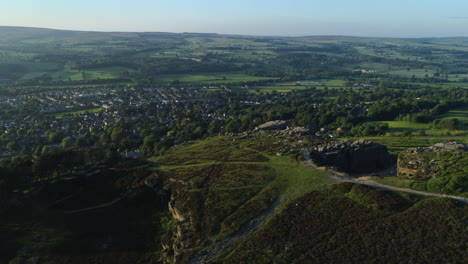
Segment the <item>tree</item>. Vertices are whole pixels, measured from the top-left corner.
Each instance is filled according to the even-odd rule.
[[[458,121],[456,118],[447,118],[449,119],[444,119],[440,121],[439,126],[440,128],[445,129],[451,130],[455,130],[457,129],[457,125]]]
[[[140,148],[141,152],[145,155],[149,155],[153,153],[155,142],[156,144],[156,139],[154,135],[149,135],[151,136],[146,136],[143,141],[143,143]]]
[[[9,142],[6,146],[6,149],[11,152],[15,152],[19,151],[20,148],[19,144],[15,143],[17,142],[11,141],[13,142]]]
[[[85,147],[89,145],[90,145],[89,139],[87,135],[85,134],[86,135],[81,135],[76,138],[75,142],[75,146],[78,147]]]
[[[60,143],[63,138],[63,133],[50,130],[46,132],[46,134],[48,138],[50,143]]]
[[[225,130],[225,131],[229,133],[233,133],[238,132],[239,129],[241,124],[240,123],[238,119],[233,119],[226,125]]]
[[[67,137],[63,138],[63,139],[61,143],[61,147],[64,148],[69,148],[73,147],[75,140],[71,137]]]

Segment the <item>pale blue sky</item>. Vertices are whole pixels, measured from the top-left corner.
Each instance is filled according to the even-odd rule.
[[[207,32],[256,35],[283,35],[287,36],[308,35],[340,35],[406,37],[425,37],[468,36],[468,0],[295,0],[282,1],[276,0],[233,0],[229,1],[215,0],[87,0],[76,1],[56,0],[0,0],[0,25],[41,27],[63,29],[109,31]]]

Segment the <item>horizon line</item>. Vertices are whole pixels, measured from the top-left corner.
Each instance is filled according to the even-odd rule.
[[[176,34],[207,34],[218,35],[233,36],[256,37],[268,37],[295,38],[318,37],[339,37],[362,38],[399,39],[438,39],[461,38],[468,38],[468,36],[450,36],[440,37],[435,36],[413,37],[403,37],[381,36],[372,36],[348,35],[334,34],[326,35],[328,34],[312,35],[254,35],[248,34],[228,33],[206,32],[181,32],[159,31],[129,31],[109,30],[111,31],[103,30],[91,30],[69,29],[52,28],[46,27],[24,26],[0,25],[0,27],[20,28],[39,29],[47,30],[64,31],[78,32],[95,33],[153,33]]]

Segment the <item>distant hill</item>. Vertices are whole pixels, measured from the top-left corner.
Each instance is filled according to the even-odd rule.
[[[140,86],[170,85],[174,83],[181,85],[210,85],[221,76],[226,82],[214,82],[239,86],[248,84],[271,86],[271,81],[328,80],[339,79],[372,78],[367,82],[379,82],[380,78],[396,78],[398,82],[410,82],[414,85],[446,83],[451,86],[468,85],[468,38],[423,38],[419,39],[373,38],[337,36],[270,37],[192,33],[136,32],[101,32],[61,30],[21,27],[0,27],[0,84],[18,87],[40,86],[45,87],[96,85],[121,85],[136,84]]]

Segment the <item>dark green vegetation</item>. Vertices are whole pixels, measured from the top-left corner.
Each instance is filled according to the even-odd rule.
[[[416,189],[433,192],[442,193],[449,193],[468,197],[468,167],[465,165],[468,164],[468,151],[463,150],[445,149],[420,149],[416,152],[413,148],[400,153],[398,159],[398,172],[400,178],[409,180],[403,181],[406,186]]]
[[[450,200],[409,196],[348,183],[333,185],[326,171],[301,166],[299,150],[303,146],[292,138],[279,138],[259,133],[240,140],[226,136],[191,142],[173,147],[161,155],[146,161],[119,158],[116,152],[100,156],[93,152],[64,150],[59,153],[49,152],[33,163],[26,159],[17,158],[2,165],[2,169],[21,175],[23,180],[4,185],[9,194],[4,204],[1,218],[0,263],[6,263],[14,257],[32,258],[41,263],[154,263],[167,262],[185,263],[202,259],[218,263],[283,263],[287,262],[302,263],[312,260],[319,262],[370,262],[374,260],[395,263],[410,259],[413,263],[425,263],[431,259],[459,263],[463,263],[466,209],[463,204]],[[84,160],[83,167],[75,165],[62,168],[72,156]],[[147,186],[148,181],[156,183],[154,190]],[[47,168],[45,177],[39,168]],[[27,182],[32,178],[37,179],[35,183]]]
[[[396,193],[372,189],[359,185],[345,183],[331,186],[323,190],[312,192],[292,202],[258,231],[247,238],[244,242],[217,259],[217,263],[279,263],[463,263],[466,259],[466,238],[467,234],[466,223],[467,207],[461,203],[446,199],[427,199],[420,201],[414,197],[403,197]]]
[[[395,120],[402,116],[413,116],[423,114],[427,119],[426,123],[409,122],[415,126],[432,127],[442,126],[453,111],[461,111],[468,102],[468,89],[431,89],[401,90],[388,88],[350,89],[322,89],[311,88],[279,95],[274,93],[266,95],[224,91],[203,92],[197,89],[161,89],[161,93],[184,93],[196,95],[186,95],[186,101],[173,99],[168,102],[142,103],[134,106],[129,103],[134,96],[144,98],[146,91],[142,89],[135,89],[130,92],[123,89],[116,89],[114,106],[98,112],[93,108],[86,110],[55,114],[37,111],[45,107],[32,95],[21,105],[14,108],[7,104],[0,106],[0,116],[4,122],[5,130],[0,131],[0,151],[9,156],[23,155],[37,157],[53,148],[88,147],[96,146],[115,149],[122,153],[138,149],[145,155],[160,154],[175,144],[222,134],[248,131],[265,122],[273,120],[291,120],[292,126],[304,126],[314,133],[321,128],[327,128],[332,136],[352,136],[365,137],[379,135],[403,136],[416,135],[446,136],[451,135],[460,137],[466,134],[463,118],[444,129],[410,131],[385,125],[386,120]],[[433,134],[429,131],[443,131],[444,133]],[[336,128],[348,128],[339,132]],[[90,104],[99,101],[93,98]],[[251,101],[257,103],[245,103]]]
[[[33,163],[17,158],[1,167],[2,171],[10,171],[12,176],[4,179],[13,179],[16,174],[18,182],[1,182],[2,194],[8,194],[2,201],[0,228],[2,232],[0,263],[6,263],[16,256],[37,258],[40,263],[92,263],[96,262],[115,263],[157,262],[162,255],[161,243],[166,244],[171,241],[174,222],[167,209],[167,198],[162,192],[155,192],[145,184],[146,180],[155,178],[171,192],[176,208],[191,220],[191,229],[183,232],[191,232],[193,250],[205,246],[201,242],[211,240],[221,243],[246,227],[261,213],[269,209],[280,200],[286,202],[330,182],[323,171],[312,171],[298,166],[290,144],[276,138],[265,135],[234,142],[232,137],[216,137],[175,147],[162,156],[151,159],[152,167],[147,162],[120,158],[110,152],[101,156],[89,151],[66,150],[44,154]],[[278,151],[284,152],[285,157],[275,156]],[[70,160],[74,160],[78,164],[70,165]]]
[[[83,174],[68,175],[47,183],[37,183],[18,189],[12,194],[7,205],[2,207],[0,221],[0,263],[7,263],[16,256],[25,259],[32,258],[44,263],[132,263],[157,261],[157,252],[162,238],[167,236],[172,224],[165,204],[161,204],[160,198],[142,182],[150,174],[146,163],[129,160],[113,160],[113,168],[102,167]],[[96,209],[85,210],[96,206]]]

